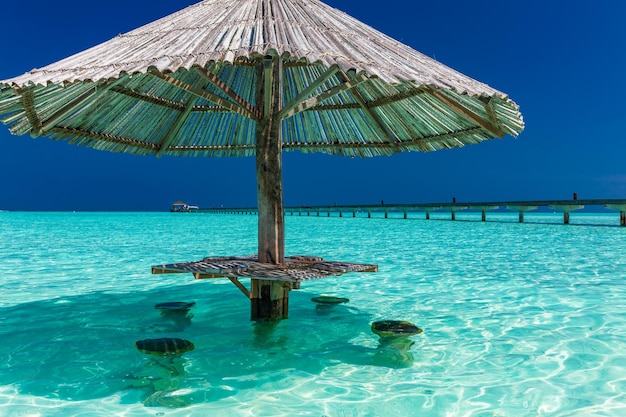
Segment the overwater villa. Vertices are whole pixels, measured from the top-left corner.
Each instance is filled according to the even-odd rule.
[[[177,201],[172,204],[172,209],[171,207],[170,212],[187,212],[196,211],[200,208],[198,206],[190,205],[187,204],[181,201]]]

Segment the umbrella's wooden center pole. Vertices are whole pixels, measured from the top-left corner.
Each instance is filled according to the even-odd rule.
[[[282,100],[281,96],[282,84],[282,67],[280,58],[267,58],[257,67],[259,84],[257,92],[258,107],[263,109],[263,117],[257,124],[256,162],[258,211],[258,260],[263,263],[280,264],[284,262],[284,208],[282,182],[282,149],[281,126],[278,114]],[[290,286],[278,281],[252,280],[251,302],[252,306],[251,319],[274,319],[287,318],[288,310],[288,299]]]

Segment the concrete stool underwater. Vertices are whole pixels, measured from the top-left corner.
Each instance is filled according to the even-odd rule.
[[[195,403],[194,396],[181,389],[186,385],[186,374],[184,364],[181,355],[194,349],[193,343],[187,340],[178,338],[157,338],[155,339],[146,339],[135,342],[135,347],[141,352],[152,356],[150,362],[146,363],[143,371],[137,375],[132,387],[145,389],[143,401],[145,407],[152,407],[183,408]]]
[[[319,296],[311,298],[311,302],[312,301],[318,304],[329,305],[335,305],[349,302],[348,298],[337,297],[333,296],[327,296],[321,295],[323,296]]]
[[[379,336],[379,343],[377,352],[374,358],[375,364],[394,368],[409,367],[413,365],[414,359],[409,350],[415,342],[410,337],[421,333],[424,331],[408,321],[384,320],[375,322],[371,326],[372,332]]]
[[[145,339],[135,342],[135,346],[140,352],[160,357],[169,357],[178,356],[194,349],[193,343],[187,340],[178,338],[158,338],[154,339]]]
[[[191,325],[191,321],[193,314],[189,311],[195,306],[196,302],[186,302],[178,301],[176,302],[164,302],[155,305],[155,309],[160,310],[160,324],[157,325],[158,331],[163,332],[181,332]]]
[[[335,306],[349,302],[348,298],[339,297],[322,295],[315,297],[311,298],[312,302],[316,303],[316,313],[319,315],[323,315],[325,316],[331,314],[331,312],[335,310]]]
[[[155,338],[151,339],[145,339],[137,341],[134,345],[140,352],[161,357],[171,357],[176,356],[194,349],[193,343],[187,340],[178,338]],[[161,310],[162,315],[182,315],[186,316],[188,312],[195,304],[195,302],[163,302],[155,305],[155,309]]]
[[[196,303],[194,302],[166,302],[160,303],[155,305],[155,309],[159,309],[162,313],[170,311],[185,312],[189,311]]]

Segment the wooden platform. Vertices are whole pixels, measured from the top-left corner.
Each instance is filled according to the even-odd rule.
[[[249,256],[217,257],[208,257],[198,261],[186,262],[152,266],[152,274],[192,273],[196,279],[213,278],[249,278],[270,281],[281,281],[296,284],[292,288],[298,288],[300,282],[345,274],[351,272],[377,272],[379,266],[371,264],[363,264],[335,261],[329,261],[319,257],[303,256],[294,256],[286,257],[284,264],[278,265],[259,263],[256,255]]]

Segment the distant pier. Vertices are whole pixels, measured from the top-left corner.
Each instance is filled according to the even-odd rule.
[[[626,226],[626,199],[588,199],[525,201],[491,202],[456,202],[456,198],[451,203],[423,203],[401,204],[387,204],[383,202],[377,205],[339,205],[284,207],[285,215],[327,216],[335,215],[343,218],[345,214],[356,218],[357,213],[367,213],[367,217],[371,218],[373,213],[382,213],[386,219],[391,211],[403,213],[405,220],[410,213],[417,212],[425,213],[425,219],[430,219],[431,212],[450,212],[450,220],[456,220],[456,213],[466,210],[477,211],[481,212],[481,221],[487,221],[487,212],[504,208],[518,213],[520,223],[524,223],[524,212],[535,210],[541,207],[549,208],[563,213],[563,224],[570,224],[570,212],[582,209],[588,206],[597,206],[616,211],[620,213],[620,226]],[[230,214],[248,214],[255,215],[259,212],[256,207],[238,208],[225,208],[200,208],[199,212],[206,212]]]

